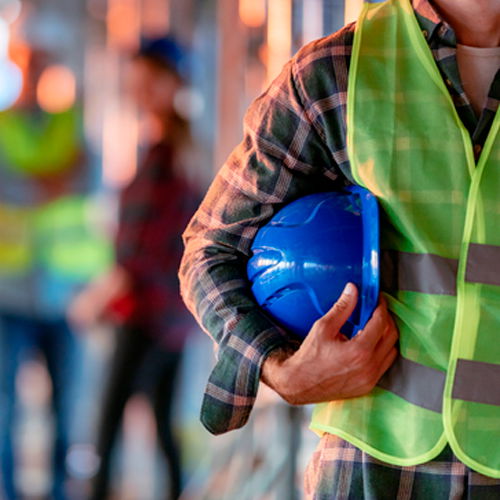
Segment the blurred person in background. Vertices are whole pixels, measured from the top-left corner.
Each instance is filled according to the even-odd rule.
[[[74,101],[74,89],[61,89],[54,80],[48,85],[48,70],[54,67],[51,54],[39,49],[31,49],[21,94],[14,106],[0,113],[0,431],[2,490],[1,498],[9,500],[18,498],[20,489],[15,464],[19,459],[15,440],[16,406],[16,377],[23,362],[35,354],[42,354],[52,383],[51,399],[54,416],[52,497],[57,500],[65,498],[65,460],[70,438],[71,410],[74,405],[73,391],[80,355],[80,346],[66,318],[68,304],[87,281],[105,270],[109,257],[105,241],[89,225],[90,192],[95,188],[96,176],[86,161],[81,124],[81,114]],[[40,107],[40,97],[53,104],[50,112]],[[62,103],[61,97],[67,90],[73,98]],[[45,95],[41,96],[41,80],[45,85]],[[46,95],[55,86],[57,95]],[[51,75],[57,79],[57,72]]]
[[[149,396],[155,416],[159,443],[166,457],[169,470],[169,499],[177,499],[181,490],[181,467],[179,449],[172,423],[172,403],[185,341],[193,323],[180,298],[177,271],[182,251],[181,233],[194,212],[199,198],[187,179],[184,160],[191,144],[188,122],[176,111],[175,100],[185,83],[186,53],[172,38],[144,39],[137,54],[132,58],[127,81],[130,92],[148,126],[148,143],[135,177],[121,194],[116,246],[116,266],[89,286],[74,302],[71,313],[73,320],[82,325],[89,325],[105,317],[114,319],[118,328],[116,346],[103,399],[97,434],[96,449],[101,464],[92,484],[91,498],[101,500],[108,496],[111,456],[126,404],[133,393],[142,392]]]

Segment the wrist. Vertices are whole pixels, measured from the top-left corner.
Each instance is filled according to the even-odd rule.
[[[289,370],[289,361],[295,351],[290,348],[280,348],[271,352],[266,359],[265,359],[261,368],[261,381],[263,382],[286,400],[288,400],[287,396],[288,392],[287,385],[288,387],[290,381]]]

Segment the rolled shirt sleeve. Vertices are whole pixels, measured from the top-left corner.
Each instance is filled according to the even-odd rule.
[[[250,247],[258,228],[264,224],[285,204],[299,197],[316,192],[337,189],[340,178],[334,151],[326,139],[321,122],[325,117],[315,112],[308,95],[314,92],[328,96],[337,91],[331,74],[332,52],[319,43],[302,51],[286,65],[281,73],[264,94],[254,101],[246,114],[244,122],[244,137],[218,173],[205,198],[184,233],[185,251],[180,269],[181,291],[185,302],[202,327],[218,345],[217,362],[210,376],[202,407],[201,421],[211,433],[217,434],[241,427],[247,421],[256,397],[262,363],[273,350],[290,344],[291,337],[273,322],[256,303],[246,276],[246,265],[251,253]],[[340,110],[332,109],[335,119],[340,124]],[[339,57],[345,58],[345,54],[339,51]]]

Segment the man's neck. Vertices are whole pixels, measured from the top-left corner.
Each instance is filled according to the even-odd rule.
[[[500,46],[500,0],[431,0],[438,11],[454,30],[456,34],[458,43],[478,47],[496,47]]]

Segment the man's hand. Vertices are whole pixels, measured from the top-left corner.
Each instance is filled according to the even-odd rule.
[[[395,359],[397,355],[396,343],[398,339],[398,331],[388,311],[385,299],[381,297],[379,304],[365,328],[349,341],[339,330],[354,310],[357,302],[358,293],[354,284],[348,284],[339,299],[327,313],[315,323],[299,349],[294,353],[279,351],[270,355],[263,364],[261,379],[290,404],[303,404],[323,402],[361,396],[370,392]]]

